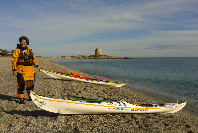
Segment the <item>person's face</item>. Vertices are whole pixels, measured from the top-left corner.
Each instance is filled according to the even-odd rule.
[[[22,40],[20,44],[22,48],[23,47],[26,47],[27,43],[26,44],[26,40]]]

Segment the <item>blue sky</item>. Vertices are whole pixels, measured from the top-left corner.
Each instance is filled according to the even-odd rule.
[[[58,1],[50,0],[31,0],[27,1],[23,0],[0,0],[0,48],[10,50],[15,49],[20,36],[26,36],[29,38],[30,42],[29,48],[31,48],[36,56],[60,56],[83,55],[93,55],[96,48],[101,48],[104,55],[136,57],[198,57],[198,0],[147,0],[143,1],[129,0],[56,0]]]

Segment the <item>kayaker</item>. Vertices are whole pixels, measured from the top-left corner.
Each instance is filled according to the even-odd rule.
[[[31,100],[30,91],[34,89],[35,72],[33,69],[33,64],[38,70],[39,73],[40,71],[40,69],[37,62],[35,61],[35,57],[33,54],[32,50],[27,47],[26,45],[29,45],[29,40],[27,37],[23,36],[22,35],[19,39],[20,44],[17,44],[17,49],[15,49],[13,53],[12,66],[13,75],[17,77],[17,81],[18,83],[17,87],[18,97],[20,101],[19,102],[20,104],[24,104],[24,95],[23,91],[24,91],[26,85],[26,88],[29,99],[30,102]]]

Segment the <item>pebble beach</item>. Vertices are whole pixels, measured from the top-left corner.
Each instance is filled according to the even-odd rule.
[[[174,132],[198,133],[198,117],[185,112],[182,110],[173,114],[116,114],[94,115],[65,115],[48,112],[37,107],[32,101],[28,101],[28,97],[26,91],[24,91],[25,95],[25,104],[19,104],[19,101],[17,97],[17,80],[15,76],[13,76],[11,69],[12,68],[11,57],[0,57],[0,104],[0,132],[33,132],[37,133],[52,132],[114,132],[159,132],[176,133]],[[35,86],[34,92],[38,95],[59,99],[69,99],[73,97],[98,98],[112,98],[121,99],[130,103],[157,103],[159,102],[148,96],[143,95],[125,87],[118,88],[104,85],[99,85],[93,84],[74,81],[66,81],[53,79],[42,72],[38,72],[37,69],[34,69],[36,73]],[[40,57],[36,58],[40,68],[67,73],[76,73],[90,78],[94,78],[92,75],[68,68],[59,65],[51,62],[51,60],[60,60],[60,57]]]

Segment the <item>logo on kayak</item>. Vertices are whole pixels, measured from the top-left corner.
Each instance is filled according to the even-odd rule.
[[[148,109],[131,109],[131,111],[148,111]]]
[[[47,104],[43,101],[39,101],[36,97],[34,100],[39,107],[43,107],[42,106]]]
[[[150,111],[147,109],[131,109],[119,108],[107,108],[110,109],[117,110],[121,110],[134,111]]]

